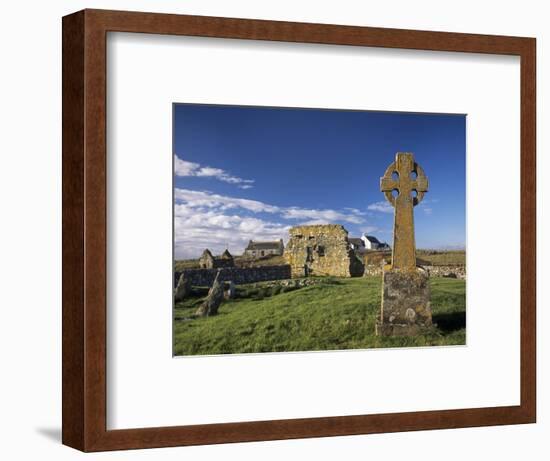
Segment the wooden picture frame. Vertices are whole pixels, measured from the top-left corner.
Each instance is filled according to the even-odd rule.
[[[536,42],[533,38],[482,35],[239,19],[97,10],[85,10],[63,17],[63,377],[63,443],[83,451],[96,451],[331,436],[528,423],[536,422],[536,190],[535,70]],[[106,430],[106,268],[107,252],[106,229],[106,38],[109,31],[310,43],[456,52],[515,55],[521,58],[521,401],[517,406],[347,416],[115,430]]]

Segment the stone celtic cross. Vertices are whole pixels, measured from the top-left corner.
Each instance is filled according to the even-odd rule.
[[[395,161],[389,165],[380,181],[380,187],[386,198],[395,208],[392,261],[392,269],[401,270],[415,270],[416,264],[413,207],[419,204],[428,190],[428,180],[423,170],[415,161],[412,153],[405,153],[397,152]]]

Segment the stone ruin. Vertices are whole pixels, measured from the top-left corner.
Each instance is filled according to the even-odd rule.
[[[213,256],[209,249],[205,249],[199,259],[199,267],[202,269],[213,269],[229,267],[234,267],[235,265],[233,257],[227,249],[219,256]]]
[[[324,225],[309,225],[292,227],[289,232],[290,238],[284,252],[285,261],[291,266],[291,277],[324,276],[353,277],[363,275],[364,268],[363,264],[356,256],[348,240],[348,232],[342,225],[332,224]]]

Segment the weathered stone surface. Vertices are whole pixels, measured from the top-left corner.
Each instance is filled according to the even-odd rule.
[[[356,256],[348,241],[348,232],[343,226],[334,224],[328,225],[315,225],[297,226],[290,229],[290,239],[285,249],[284,254],[285,259],[290,266],[292,277],[304,277],[312,275],[346,277],[359,276],[363,274],[364,267],[362,263]]]
[[[380,182],[380,187],[386,198],[395,207],[394,228],[394,235],[391,266],[383,270],[381,314],[376,326],[376,334],[384,336],[412,336],[432,328],[432,318],[430,300],[429,274],[424,270],[416,267],[416,258],[413,207],[420,203],[428,189],[428,181],[423,170],[415,161],[412,153],[397,153],[395,161],[387,168]]]
[[[233,257],[229,251],[227,250],[229,249],[225,249],[221,256],[220,255],[220,259],[227,261],[230,261],[230,265],[232,266],[234,265],[234,261]]]
[[[217,315],[219,307],[222,302],[224,298],[223,284],[218,280],[218,276],[214,281],[213,285],[210,289],[207,297],[195,313],[196,316],[205,317],[210,316]]]
[[[181,274],[176,287],[174,297],[175,301],[178,302],[182,301],[188,296],[191,291],[191,283],[190,279],[186,278],[185,274]]]
[[[443,266],[425,265],[420,266],[429,273],[429,277],[441,277],[462,279],[462,280],[466,279],[466,267],[463,265],[447,265]],[[382,265],[367,265],[365,268],[364,276],[381,276],[384,271]]]
[[[427,330],[432,326],[432,315],[430,301],[430,294],[429,275],[422,268],[411,271],[390,270],[383,273],[381,316],[376,326],[376,334],[385,336],[390,335],[411,336]]]
[[[210,269],[214,268],[214,258],[210,250],[206,249],[205,249],[199,259],[199,267],[203,269]]]
[[[423,170],[415,161],[412,153],[397,153],[395,162],[390,164],[381,180],[380,187],[386,198],[395,207],[392,262],[392,269],[414,269],[416,265],[413,207],[419,204],[428,190],[428,180]],[[395,198],[393,193],[398,194]]]
[[[219,281],[233,281],[236,285],[252,283],[263,281],[278,280],[287,279],[291,277],[290,265],[277,265],[275,266],[264,266],[240,268],[241,267],[232,267],[217,269],[186,269],[180,272],[175,272],[174,277],[174,283],[176,286],[182,274],[191,281],[191,286],[212,286],[214,279],[219,272]]]
[[[209,249],[205,249],[199,259],[199,267],[202,269],[213,269],[227,267],[234,267],[234,261],[233,257],[227,249],[221,255],[216,257],[212,255]]]

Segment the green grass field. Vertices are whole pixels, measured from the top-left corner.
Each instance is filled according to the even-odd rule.
[[[466,261],[466,252],[463,250],[445,251],[423,250],[417,250],[416,254],[418,259],[422,260],[426,263],[438,266],[445,265],[465,265]]]
[[[380,308],[381,280],[378,276],[346,279],[328,278],[315,285],[275,294],[261,285],[237,287],[239,298],[223,302],[217,316],[205,318],[188,319],[202,302],[202,297],[189,298],[175,306],[174,313],[174,355],[195,355],[270,352],[402,347],[465,344],[465,280],[434,278],[430,280],[432,293],[431,300],[434,323],[439,326],[432,334],[413,337],[378,337],[374,335],[375,321]]]

